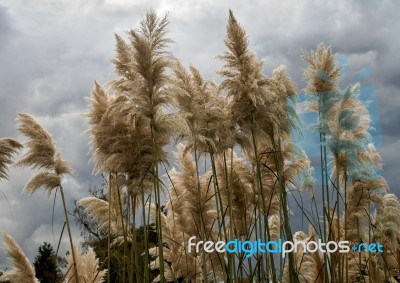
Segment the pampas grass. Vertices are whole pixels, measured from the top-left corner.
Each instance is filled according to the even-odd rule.
[[[38,189],[43,188],[47,191],[49,197],[54,190],[59,190],[61,194],[64,212],[65,220],[69,237],[71,248],[72,249],[72,235],[70,227],[63,188],[61,184],[61,179],[64,174],[72,175],[73,171],[67,161],[63,160],[59,151],[55,145],[52,137],[50,134],[35,118],[28,114],[20,113],[19,116],[19,121],[18,130],[29,139],[25,142],[25,146],[28,150],[17,162],[17,166],[30,166],[35,169],[41,169],[46,171],[40,172],[29,180],[24,189],[30,196],[38,190]],[[76,265],[74,263],[74,276],[78,276]],[[72,256],[76,262],[74,251],[72,250]],[[79,283],[79,279],[77,277],[75,281]]]
[[[65,174],[72,175],[73,171],[67,161],[63,160],[58,150],[57,150],[52,137],[44,127],[29,114],[20,113],[18,130],[27,137],[30,138],[24,143],[28,151],[20,158],[16,164],[18,166],[31,167],[34,169],[42,169],[47,171],[36,174],[31,180],[30,179],[24,189],[30,195],[36,192],[38,189],[43,188],[47,191],[49,196],[53,190],[59,188],[61,184],[61,177]]]
[[[39,283],[39,280],[35,276],[35,270],[33,266],[28,259],[20,247],[12,237],[8,234],[4,234],[3,237],[5,242],[7,246],[7,252],[9,256],[9,262],[13,265],[13,269],[4,273],[0,278],[0,282],[5,282],[9,281],[13,283],[15,282],[22,283]]]
[[[73,245],[74,252],[69,251],[69,253],[66,257],[66,261],[67,265],[64,269],[65,276],[64,283],[90,282],[93,283],[100,283],[104,282],[104,278],[107,270],[99,270],[99,261],[96,257],[95,253],[90,246],[86,252],[81,251],[78,246]],[[78,277],[73,274],[72,271],[75,265],[79,272],[79,282]],[[70,255],[75,253],[77,261]]]
[[[109,201],[105,201],[101,199],[94,197],[86,197],[79,200],[78,205],[84,207],[85,212],[91,217],[97,221],[99,228],[108,231],[109,221],[110,223],[110,233],[114,236],[122,236],[121,231],[122,233],[122,217],[120,214],[119,207],[111,205]],[[110,216],[108,213],[109,209],[111,210]]]
[[[241,148],[247,158],[251,163],[254,173],[257,204],[258,222],[256,236],[258,235],[265,240],[271,237],[268,225],[268,218],[272,215],[279,215],[278,210],[282,211],[282,236],[288,240],[292,239],[287,204],[287,189],[300,176],[302,180],[302,191],[313,188],[313,181],[311,164],[303,150],[295,150],[296,146],[291,142],[291,132],[300,128],[300,120],[294,109],[296,93],[296,88],[286,71],[283,65],[274,70],[271,77],[267,77],[262,71],[263,62],[249,49],[249,45],[245,30],[239,24],[230,11],[225,42],[228,50],[218,58],[225,63],[219,74],[225,78],[220,87],[227,91],[227,101],[233,124],[247,138],[247,142],[241,144]],[[272,256],[265,263],[273,281],[277,281],[275,273],[274,260]],[[289,254],[289,262],[293,267],[293,257]],[[294,271],[292,267],[291,279],[295,280]],[[265,265],[261,262],[258,268],[263,269]],[[264,261],[263,256],[259,260]],[[262,269],[258,273],[264,273]]]
[[[320,251],[312,253],[308,253],[304,250],[304,246],[311,241],[316,241],[316,237],[314,229],[310,225],[308,237],[304,232],[301,231],[294,234],[293,239],[298,242],[297,246],[298,248],[295,254],[295,258],[297,277],[300,283],[306,283],[311,282],[320,283],[324,282],[324,277],[323,268],[324,264],[323,257]],[[289,271],[288,266],[285,267],[283,278],[283,282],[292,282],[289,278]]]
[[[12,164],[12,155],[16,153],[18,150],[22,148],[22,145],[17,141],[13,139],[9,138],[1,138],[0,141],[0,180],[3,179],[7,179],[9,178],[7,168],[7,166]]]
[[[313,100],[311,109],[318,112],[319,116],[318,122],[314,127],[320,134],[321,147],[322,183],[324,230],[323,239],[329,240],[332,236],[337,237],[344,228],[343,238],[354,244],[371,241],[372,232],[375,228],[372,223],[372,206],[382,206],[385,193],[388,186],[385,179],[379,175],[379,171],[382,167],[380,155],[373,146],[373,141],[369,132],[370,117],[365,105],[360,100],[360,84],[349,85],[344,91],[339,91],[338,84],[340,70],[333,55],[331,48],[320,44],[315,52],[306,53],[304,57],[309,66],[304,75],[310,80],[306,90]],[[329,263],[329,269],[325,268],[325,279],[329,281],[328,277],[333,280],[338,277],[346,281],[363,280],[367,277],[371,280],[377,268],[375,259],[368,256],[350,252],[344,261],[340,259]],[[332,189],[336,191],[336,199],[334,205],[336,211],[332,210],[333,203],[330,199],[330,180],[331,176],[336,180]],[[329,174],[329,151],[332,156],[331,174]],[[343,216],[339,219],[341,201],[344,205]],[[353,126],[351,131],[342,125]],[[330,261],[325,254],[325,262]],[[336,266],[340,270],[339,275],[336,271]],[[333,224],[330,219],[337,219]]]
[[[310,98],[308,109],[319,114],[317,123],[311,126],[320,134],[322,200],[319,206],[312,165],[304,150],[293,141],[293,132],[301,132],[302,125],[296,110],[297,89],[284,66],[277,66],[268,77],[263,71],[263,63],[252,50],[245,30],[230,11],[226,29],[225,52],[218,57],[223,63],[221,84],[205,78],[195,66],[186,67],[167,51],[171,41],[167,36],[168,19],[151,11],[144,16],[138,28],[129,30],[126,39],[116,34],[115,79],[103,85],[95,81],[86,115],[90,125],[91,153],[95,165],[94,172],[108,175],[108,191],[106,200],[90,197],[83,198],[78,203],[101,230],[108,232],[108,270],[102,270],[93,250],[83,253],[73,244],[62,184],[64,175],[72,175],[73,171],[56,146],[50,133],[29,114],[19,114],[19,131],[28,138],[25,144],[26,151],[16,164],[37,169],[38,173],[27,182],[24,191],[31,195],[42,189],[50,196],[54,192],[60,191],[71,246],[67,261],[65,282],[104,282],[106,273],[110,282],[111,272],[117,272],[121,282],[150,282],[150,270],[157,271],[153,282],[219,282],[223,281],[248,282],[393,282],[399,274],[400,266],[400,205],[396,196],[386,193],[388,185],[379,172],[382,168],[382,161],[369,132],[371,122],[366,105],[360,101],[360,84],[349,85],[343,92],[339,87],[340,69],[331,47],[320,44],[315,50],[303,54],[308,66],[304,74],[308,82],[305,90]],[[263,240],[298,241],[300,248],[283,259],[272,254],[256,253],[246,260],[244,252],[230,253],[205,252],[205,248],[189,252],[187,243],[192,236],[198,241]],[[316,240],[327,241],[349,241],[351,246],[362,243],[381,242],[386,248],[382,254],[362,253],[352,250],[348,253],[307,253],[301,246]],[[5,235],[14,269],[5,276],[24,276],[37,283],[29,262],[14,241]],[[0,139],[0,179],[7,179],[12,157],[22,146],[13,139]],[[289,204],[292,199],[298,204],[309,225],[308,233],[301,231],[292,234],[293,224]],[[170,159],[166,147],[173,142],[176,147],[177,168],[168,168]],[[118,270],[111,270],[111,255],[123,244],[123,254],[119,260]],[[138,212],[143,226],[143,254],[136,234]],[[157,244],[151,247],[149,229],[155,229]],[[352,132],[341,125],[354,126]],[[294,195],[294,191],[302,198],[300,202]],[[311,204],[304,198],[311,195]]]
[[[171,170],[169,174],[173,185],[170,189],[171,194],[166,206],[167,213],[163,218],[163,240],[167,247],[162,250],[165,257],[166,264],[171,263],[171,269],[175,277],[190,280],[212,280],[208,272],[203,272],[206,270],[212,270],[215,277],[222,278],[222,268],[221,259],[218,259],[215,253],[208,255],[204,253],[198,254],[187,252],[187,242],[190,237],[194,236],[199,240],[218,240],[217,232],[214,228],[217,221],[217,213],[212,188],[210,188],[210,172],[206,172],[203,176],[199,176],[195,164],[189,151],[185,149],[183,145],[180,144],[178,156],[182,171]],[[152,210],[153,219],[155,219],[155,210],[153,205]]]

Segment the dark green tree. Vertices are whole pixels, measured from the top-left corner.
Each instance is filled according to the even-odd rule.
[[[34,265],[36,276],[41,283],[57,283],[62,281],[62,274],[60,269],[58,266],[58,260],[53,248],[51,244],[44,242],[38,249],[38,254],[35,258]]]

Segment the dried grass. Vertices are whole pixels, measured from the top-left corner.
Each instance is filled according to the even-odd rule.
[[[7,251],[9,258],[10,263],[13,265],[13,269],[4,273],[0,278],[1,283],[6,281],[22,283],[39,283],[38,279],[35,276],[35,270],[34,268],[20,247],[12,237],[7,234],[3,234],[4,240],[7,246]]]
[[[1,138],[0,141],[0,179],[7,179],[9,178],[7,166],[12,164],[13,160],[12,161],[12,156],[20,149],[23,147],[19,142],[13,139],[9,138]]]

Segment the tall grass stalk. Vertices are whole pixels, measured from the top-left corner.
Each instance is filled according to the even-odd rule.
[[[67,231],[68,233],[71,250],[70,250],[72,255],[73,263],[73,267],[75,279],[76,283],[78,283],[80,282],[79,277],[79,275],[77,267],[77,259],[75,254],[70,225],[68,217],[68,212],[66,207],[66,203],[64,193],[63,188],[60,184],[59,188],[62,199],[64,214],[65,219],[67,227]]]
[[[259,196],[258,197],[258,207],[260,215],[259,220],[259,231],[261,239],[265,239],[264,233],[266,233],[268,240],[271,238],[270,235],[268,221],[268,210],[265,203],[265,198],[264,193],[261,173],[259,161],[259,154],[257,149],[256,136],[255,122],[254,117],[254,113],[251,116],[251,136],[252,140],[255,159],[256,167],[256,174],[257,178],[256,179]],[[273,282],[277,282],[276,279],[273,254],[269,252],[270,259],[270,263],[266,258],[266,264],[267,274],[271,274]],[[264,265],[263,256],[261,256],[261,260],[260,267],[261,274],[265,274],[264,271]],[[268,273],[269,267],[270,271]],[[264,229],[261,228],[264,226]],[[263,217],[260,216],[263,215]]]
[[[155,201],[156,213],[156,228],[158,244],[159,253],[160,269],[160,281],[164,283],[164,264],[163,245],[161,217],[161,206],[160,189],[159,185],[158,164],[158,154],[155,135],[154,130],[154,125],[153,127],[154,120],[151,123],[151,134],[153,145],[152,143],[153,152],[152,150],[153,158],[153,162],[152,166],[153,170],[154,190]]]
[[[361,240],[370,242],[375,239],[379,229],[373,226],[370,214],[375,205],[380,206],[382,197],[374,190],[385,186],[384,180],[360,181],[356,177],[365,173],[342,162],[340,154],[334,154],[346,148],[334,139],[329,130],[329,110],[333,104],[346,97],[355,100],[357,87],[350,87],[344,95],[338,89],[339,70],[331,49],[322,45],[304,56],[309,66],[305,73],[309,81],[305,91],[314,97],[314,111],[318,113],[316,128],[319,133],[322,205],[317,205],[316,196],[312,195],[310,212],[290,193],[289,188],[296,185],[296,178],[310,174],[310,159],[291,141],[291,130],[299,124],[294,108],[289,102],[295,102],[296,88],[282,66],[274,69],[272,79],[263,74],[263,62],[250,50],[246,33],[230,11],[225,42],[227,51],[219,57],[225,63],[219,74],[225,78],[221,85],[204,79],[195,67],[190,66],[188,71],[177,61],[172,62],[171,57],[165,50],[170,40],[165,37],[168,22],[166,18],[160,19],[151,11],[142,20],[138,29],[129,31],[129,44],[117,36],[117,58],[113,60],[120,78],[109,84],[115,95],[109,97],[97,83],[92,98],[93,111],[90,115],[97,171],[118,173],[117,177],[125,181],[117,186],[121,225],[119,233],[123,232],[124,248],[120,281],[142,281],[138,275],[140,262],[144,258],[144,282],[150,281],[150,269],[158,269],[160,274],[155,281],[201,280],[205,282],[222,280],[237,282],[248,280],[267,282],[346,282],[382,276],[389,279],[391,275],[389,269],[383,270],[376,263],[386,259],[349,255],[321,253],[310,254],[300,250],[282,259],[259,253],[246,260],[245,253],[223,255],[204,252],[190,253],[186,250],[189,238],[194,236],[203,241],[214,240],[251,239],[255,237],[265,242],[278,237],[288,241],[298,240],[305,242],[319,238],[322,242],[349,240],[352,244]],[[169,198],[162,210],[162,180],[160,164],[168,159],[163,147],[169,143],[171,137],[184,142],[179,153],[181,172],[171,170]],[[295,200],[310,224],[308,234],[300,231],[293,234],[289,210],[291,196]],[[135,229],[138,206],[142,208],[142,223],[144,227],[144,255],[138,255]],[[364,171],[373,174],[380,165],[375,153],[367,152],[363,158],[374,163]],[[156,248],[150,248],[148,226],[155,223],[157,238]],[[305,176],[298,191],[301,196],[304,190],[313,186]],[[367,150],[367,144],[363,141],[350,145],[351,150]],[[110,270],[111,242],[109,234],[108,265]],[[165,106],[175,107],[171,113],[165,114]],[[204,156],[204,174],[199,169]],[[235,150],[245,157],[236,159]],[[129,252],[128,247],[131,235],[133,237]],[[380,269],[374,274],[370,273],[373,268]],[[166,74],[171,67],[172,75]]]
[[[122,199],[121,193],[121,189],[118,183],[118,177],[116,173],[114,177],[116,185],[115,186],[111,186],[111,190],[117,190],[116,194],[111,192],[110,195],[117,198],[117,200],[110,199],[110,201],[116,202],[118,206],[118,212],[120,216],[121,225],[121,229],[123,234],[123,249],[122,268],[122,282],[126,282],[126,272],[131,272],[127,269],[131,269],[128,267],[127,256],[127,248],[128,244],[127,233],[128,222],[125,221],[124,217]],[[113,179],[112,177],[111,182]]]
[[[68,162],[62,159],[60,151],[56,147],[50,133],[37,121],[32,116],[20,112],[18,130],[30,139],[24,144],[28,147],[28,151],[18,160],[17,165],[22,166],[30,166],[44,170],[43,172],[38,173],[28,181],[24,189],[24,190],[31,195],[41,188],[44,188],[50,197],[53,190],[60,189],[62,200],[65,219],[67,226],[73,261],[75,281],[79,283],[79,273],[76,265],[77,260],[73,252],[73,242],[63,189],[61,184],[62,176],[66,174],[68,175],[72,175],[73,171]]]
[[[226,153],[225,149],[223,152],[224,170],[225,174],[225,178],[227,181],[227,185],[225,189],[227,190],[228,198],[228,207],[229,221],[230,219],[229,226],[229,230],[228,239],[232,239],[235,236],[239,236],[235,232],[235,228],[236,228],[234,219],[232,211],[232,185],[233,163],[233,146],[230,150],[230,163],[231,165],[229,175],[228,174],[227,162],[226,157]],[[235,278],[236,276],[234,269],[235,269],[235,258],[233,255],[229,258],[230,255],[228,255],[228,265],[229,273],[231,278]],[[238,268],[242,273],[242,267],[239,262],[239,264]]]
[[[283,214],[284,218],[284,223],[283,223],[285,234],[285,239],[288,241],[293,241],[288,212],[287,195],[285,186],[285,182],[283,179],[283,169],[282,167],[283,161],[281,158],[282,153],[281,144],[279,137],[278,138],[278,142],[276,145],[274,139],[272,139],[274,151],[274,159],[276,166],[277,171],[278,183],[280,190],[281,213]],[[289,266],[289,274],[290,282],[295,282],[293,283],[299,282],[295,265],[294,257],[292,253],[290,253],[288,262]]]
[[[227,209],[226,211],[224,208],[220,191],[220,187],[218,181],[217,170],[216,172],[215,156],[211,147],[209,147],[210,149],[209,153],[211,166],[212,170],[212,174],[214,193],[216,203],[216,207],[218,215],[218,234],[222,236],[225,241],[229,241],[229,235],[226,229],[226,221],[225,223]],[[233,279],[231,274],[232,268],[232,259],[233,255],[228,255],[228,270],[226,271],[227,279],[228,281]]]
[[[135,278],[136,282],[142,282],[142,278],[140,276],[141,272],[139,262],[139,257],[137,241],[136,230],[136,221],[137,201],[137,197],[139,197],[135,194],[136,195],[130,195],[131,208],[132,212],[132,237],[131,254],[131,258],[134,262],[133,263],[135,267],[132,274],[130,279],[133,283],[133,278]]]
[[[142,185],[140,185],[140,192],[142,207],[142,224],[143,228],[144,246],[144,276],[143,281],[145,282],[149,282],[150,280],[150,275],[149,264],[150,264],[148,240],[148,226],[149,220],[148,222],[145,215],[149,215],[147,211],[146,210],[145,193],[144,193]]]
[[[196,143],[195,141],[194,148],[195,166],[196,170],[197,186],[198,199],[198,203],[200,210],[200,231],[201,239],[204,241],[208,240],[207,239],[205,229],[204,214],[204,210],[201,195],[202,195],[201,190],[199,173],[198,162],[198,157]],[[207,264],[205,252],[203,250],[202,255],[202,264],[203,280],[204,282],[208,282],[208,273],[206,264]]]
[[[107,282],[110,283],[111,283],[111,204],[111,200],[109,197],[108,214],[108,227],[107,236],[108,240],[107,253],[107,264],[108,268],[107,277]],[[111,173],[109,173],[108,180],[108,190],[110,197],[111,195]]]

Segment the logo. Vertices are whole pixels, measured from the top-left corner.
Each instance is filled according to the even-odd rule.
[[[342,253],[347,253],[351,250],[359,252],[377,253],[383,252],[383,245],[380,243],[369,243],[371,244],[362,243],[358,245],[355,245],[350,248],[349,241],[338,241],[340,242],[331,241],[324,243],[319,239],[316,241],[283,241],[281,240],[264,242],[258,238],[256,241],[245,240],[247,241],[242,241],[235,239],[227,242],[223,241],[219,241],[215,242],[211,241],[201,241],[195,242],[196,238],[195,236],[188,239],[188,252],[190,253],[194,251],[198,253],[201,251],[208,253],[216,252],[221,253],[245,253],[247,259],[258,253],[266,253],[281,254],[284,259],[288,253],[302,251],[309,253],[321,252],[322,253],[333,253],[337,252]]]

